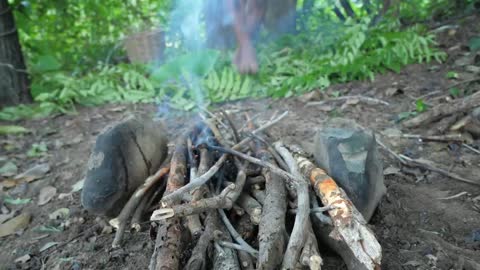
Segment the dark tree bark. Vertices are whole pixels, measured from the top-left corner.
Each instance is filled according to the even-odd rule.
[[[13,14],[12,7],[9,5],[8,0],[0,0],[0,107],[7,105],[15,105],[17,104],[31,102],[32,98],[29,89],[29,78],[26,69]]]
[[[353,18],[356,16],[354,11],[352,7],[351,6],[350,2],[347,0],[340,0],[340,3],[348,17]]]
[[[333,10],[337,17],[343,22],[346,20],[345,16],[343,14],[340,9],[336,6],[334,4]]]

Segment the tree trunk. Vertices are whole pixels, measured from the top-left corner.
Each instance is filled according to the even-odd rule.
[[[29,79],[21,49],[12,9],[7,0],[0,0],[0,107],[7,105],[15,105],[17,104],[31,102],[32,100],[29,89]]]

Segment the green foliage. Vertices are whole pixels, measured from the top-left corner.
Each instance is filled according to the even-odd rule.
[[[452,97],[457,98],[460,96],[460,92],[461,92],[459,88],[454,87],[454,88],[449,89],[449,92]]]
[[[20,205],[27,204],[31,202],[31,199],[29,198],[22,199],[20,198],[14,198],[7,196],[9,197],[4,198],[4,202],[8,204],[16,205]]]
[[[0,125],[0,135],[11,134],[18,134],[27,133],[31,131],[21,126],[13,125]]]
[[[447,71],[446,78],[449,79],[458,79],[459,76],[457,72],[453,71],[449,71],[448,73]]]
[[[208,91],[208,97],[210,101],[215,102],[221,102],[227,100],[235,100],[244,98],[249,97],[255,97],[262,96],[254,91],[253,84],[254,84],[253,79],[247,76],[241,75],[232,68],[230,67],[225,67],[220,73],[214,70],[209,74],[204,81],[204,86]]]
[[[48,150],[46,143],[42,142],[43,143],[33,143],[30,149],[28,150],[27,155],[29,157],[37,157],[45,155]]]
[[[469,40],[469,45],[470,51],[474,52],[478,50],[480,50],[480,37],[474,37]]]
[[[45,116],[52,113],[75,113],[75,104],[88,105],[124,102],[169,102],[171,107],[184,110],[192,110],[197,105],[254,97],[287,97],[327,87],[333,83],[357,80],[373,80],[376,74],[392,71],[397,72],[407,64],[444,60],[445,54],[437,49],[433,36],[420,26],[401,29],[396,19],[384,20],[382,24],[371,27],[370,17],[363,8],[353,6],[359,18],[341,23],[332,11],[333,1],[315,1],[312,12],[300,26],[305,32],[296,36],[284,37],[269,44],[264,42],[259,46],[258,55],[261,67],[259,74],[252,76],[239,75],[231,65],[231,55],[209,50],[180,54],[186,48],[173,46],[166,50],[176,52],[159,67],[150,67],[127,64],[110,65],[103,62],[118,48],[123,37],[135,29],[143,29],[151,25],[165,26],[168,12],[173,1],[98,1],[94,0],[78,1],[63,1],[23,1],[15,4],[18,27],[33,79],[31,88],[36,104],[6,108],[0,111],[0,119],[7,120]],[[402,1],[400,10],[403,17],[424,18],[431,14],[428,10],[434,0]],[[448,6],[445,0],[435,0],[444,6]],[[168,42],[181,44],[181,39]]]
[[[104,61],[124,36],[136,29],[142,29],[151,25],[158,25],[162,27],[166,24],[167,14],[172,1],[157,1],[149,0],[145,1],[131,0],[122,1],[110,0],[99,1],[95,0],[89,0],[75,1],[71,0],[55,1],[40,0],[36,1],[31,0],[21,1],[17,0],[13,2],[17,27],[19,31],[24,50],[31,67],[39,67],[33,71],[43,72],[45,68],[57,70],[61,68],[65,70],[80,72],[88,70],[96,65],[98,61]]]
[[[419,113],[423,112],[427,110],[427,106],[424,102],[423,99],[419,99],[417,100],[416,101],[416,111]]]

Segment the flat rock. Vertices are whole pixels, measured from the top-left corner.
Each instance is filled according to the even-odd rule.
[[[317,130],[314,141],[315,141],[314,156],[318,166],[326,171],[346,192],[356,207],[360,211],[367,221],[370,219],[380,200],[386,191],[383,175],[383,163],[380,157],[377,149],[375,136],[372,131],[366,130],[351,120],[339,118],[335,118],[323,125]]]

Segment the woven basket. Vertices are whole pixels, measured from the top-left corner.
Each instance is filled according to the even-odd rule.
[[[159,29],[156,29],[135,33],[128,36],[125,41],[125,46],[129,60],[133,63],[140,63],[145,64],[151,62],[158,62],[162,60],[165,47],[165,41],[164,32]]]

